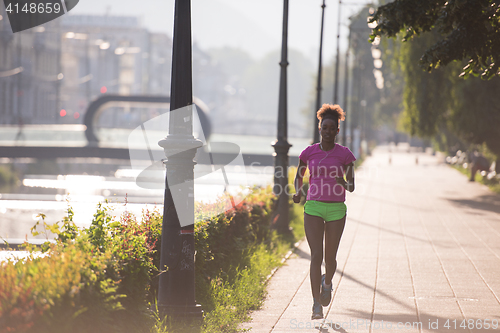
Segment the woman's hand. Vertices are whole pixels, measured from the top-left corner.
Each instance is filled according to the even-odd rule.
[[[341,185],[345,190],[347,186],[347,183],[343,177],[335,177],[337,184]]]
[[[355,187],[354,182],[354,165],[355,164],[351,163],[345,166],[346,171],[346,175],[347,181],[342,177],[335,177],[337,183],[343,187],[349,192],[353,192]]]
[[[299,159],[299,164],[297,170],[296,176],[294,182],[295,189],[296,193],[294,194],[292,198],[294,203],[299,203],[301,199],[303,182],[303,177],[307,167],[306,163]]]

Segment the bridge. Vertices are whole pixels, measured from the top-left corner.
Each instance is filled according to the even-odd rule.
[[[108,116],[105,112],[118,109],[122,112],[127,109],[134,108],[163,110],[163,115],[168,111],[170,98],[166,96],[136,96],[104,95],[90,104],[85,114],[83,124],[35,125],[7,125],[1,126],[0,135],[0,158],[31,158],[44,159],[67,158],[102,158],[122,160],[137,159],[152,159],[152,155],[164,157],[163,150],[156,143],[166,135],[168,127],[152,129],[148,129],[148,134],[157,140],[150,140],[148,147],[135,144],[144,140],[141,133],[134,133],[132,128],[113,128],[99,127],[99,121],[102,116]],[[254,137],[231,135],[222,135],[212,134],[208,108],[198,99],[194,98],[200,125],[199,129],[204,135],[204,139],[208,142],[227,142],[236,144],[240,147],[245,165],[257,164],[270,166],[274,164],[273,150],[270,144],[276,139],[271,137]],[[297,139],[300,143],[293,148],[291,152],[290,164],[295,166],[298,162],[298,155],[303,148],[309,144],[307,139]],[[196,161],[200,164],[212,164],[206,149],[197,154]],[[211,153],[216,153],[226,159],[231,156],[223,156],[226,152],[211,149]],[[147,147],[150,153],[145,153]],[[141,123],[134,126],[142,126]]]

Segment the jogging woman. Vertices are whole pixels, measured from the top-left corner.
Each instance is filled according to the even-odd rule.
[[[330,303],[332,290],[331,282],[337,266],[336,256],[346,219],[345,190],[354,191],[354,172],[353,163],[356,159],[348,148],[335,143],[336,136],[339,132],[339,123],[345,119],[345,114],[339,105],[323,104],[317,115],[319,123],[320,142],[307,147],[302,151],[294,183],[296,192],[293,196],[293,202],[300,203],[304,172],[309,168],[309,187],[304,208],[304,226],[307,240],[311,251],[310,278],[313,298],[312,319],[323,319],[323,311],[322,306],[326,306]],[[326,270],[325,274],[321,275],[321,267],[323,260],[323,238],[324,240],[324,254]]]

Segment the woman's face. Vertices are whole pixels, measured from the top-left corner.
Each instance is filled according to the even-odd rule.
[[[335,138],[339,131],[338,125],[337,124],[334,120],[330,119],[324,119],[321,121],[320,128],[320,134],[322,138],[323,141],[328,142],[335,142]]]

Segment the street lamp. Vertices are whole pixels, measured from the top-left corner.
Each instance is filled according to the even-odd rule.
[[[22,97],[24,91],[23,84],[22,72],[19,72],[19,73],[16,78],[16,82],[17,110],[16,115],[18,123],[22,123],[22,106],[21,106],[23,98]],[[23,63],[22,54],[22,35],[18,33],[17,56],[18,60],[17,67],[20,68],[22,67],[22,61]]]
[[[193,184],[195,163],[193,159],[198,148],[202,146],[202,142],[193,137],[192,112],[193,103],[192,90],[192,53],[191,30],[191,6],[189,0],[175,0],[175,10],[172,53],[172,70],[171,83],[169,132],[165,139],[160,140],[159,145],[163,147],[167,158],[165,162],[167,173],[165,182],[164,205],[161,242],[160,274],[159,278],[158,307],[162,316],[168,316],[175,320],[187,321],[194,318],[201,319],[203,312],[200,305],[196,304],[195,297],[194,248],[194,191]],[[181,184],[173,192],[173,186]],[[174,203],[174,197],[180,199]]]
[[[344,99],[343,97],[344,110],[345,112],[348,108],[348,103],[347,98],[348,100],[349,80],[349,58],[351,43],[351,29],[349,30],[348,41],[348,45],[346,50],[345,61],[344,87]],[[345,119],[343,123],[342,136],[342,142],[344,146],[348,146],[352,149],[352,132],[349,144],[349,146],[347,143],[347,119]],[[352,119],[348,120],[352,122]]]
[[[274,227],[281,233],[285,233],[289,232],[288,210],[289,208],[289,196],[287,192],[288,178],[288,151],[291,146],[287,140],[287,68],[288,64],[287,55],[288,17],[288,0],[284,0],[283,19],[282,46],[280,68],[281,66],[280,75],[279,106],[278,109],[278,136],[277,140],[273,145],[275,153],[274,193],[279,195],[277,206],[277,220]]]
[[[352,82],[351,101],[350,106],[352,110],[349,123],[351,136],[350,147],[356,156],[359,156],[359,152],[361,147],[361,142],[364,138],[364,129],[366,125],[366,107],[368,103],[366,99],[364,90],[365,82],[362,78],[362,74],[365,69],[365,54],[366,47],[362,47],[368,45],[365,43],[368,36],[370,27],[366,23],[365,15],[367,7],[365,7],[362,12],[350,18],[349,31],[349,49],[353,51],[352,78]],[[375,70],[377,66],[381,66],[382,61],[378,59],[382,54],[373,44],[370,51],[374,64]],[[383,87],[383,78],[380,74],[378,86]],[[377,77],[376,71],[372,73]],[[372,67],[366,63],[371,70]],[[371,15],[372,8],[369,12]]]
[[[360,3],[343,3],[339,0],[338,5],[338,10],[337,33],[337,45],[336,52],[335,69],[334,84],[333,101],[334,105],[339,103],[338,96],[339,61],[340,49],[339,51],[340,41],[341,13],[341,5],[360,5]],[[345,112],[347,108],[347,101],[348,79],[348,70],[349,62],[348,64],[349,53],[351,38],[351,30],[348,37],[348,45],[346,53],[345,68],[344,87],[344,91],[343,108]],[[347,138],[346,135],[347,117],[343,123],[342,138],[342,144],[346,146],[346,142]]]
[[[338,87],[339,65],[339,57],[340,51],[339,53],[340,35],[340,29],[341,7],[341,0],[339,0],[338,7],[337,37],[336,54],[335,68],[334,85],[333,101],[334,105],[339,103],[338,98]],[[343,144],[345,145],[344,141]]]
[[[14,78],[10,78],[11,76],[19,74],[23,69],[22,67],[16,67],[12,60],[16,58],[13,56],[9,57],[12,59],[10,63],[7,61],[8,57],[9,45],[13,39],[14,35],[8,28],[8,23],[6,19],[7,15],[2,11],[0,11],[0,42],[3,62],[0,66],[0,78],[6,77],[10,77],[9,78],[0,83],[0,90],[1,88],[0,97],[0,107],[3,111],[5,116],[13,116],[9,110],[11,109],[10,105],[12,105],[12,98],[9,94],[7,87],[12,84],[11,83]],[[3,121],[6,123],[12,122],[12,120],[5,117]],[[3,13],[5,16],[1,16]]]
[[[322,9],[322,16],[321,23],[320,38],[319,61],[318,67],[317,86],[316,107],[316,111],[320,109],[321,99],[321,86],[322,64],[322,49],[323,41],[324,19],[324,14],[326,5],[325,4],[325,0],[323,0]],[[313,123],[314,125],[313,134],[314,132],[313,139],[313,143],[318,143],[320,139],[319,136],[319,120],[318,120],[315,111]]]

